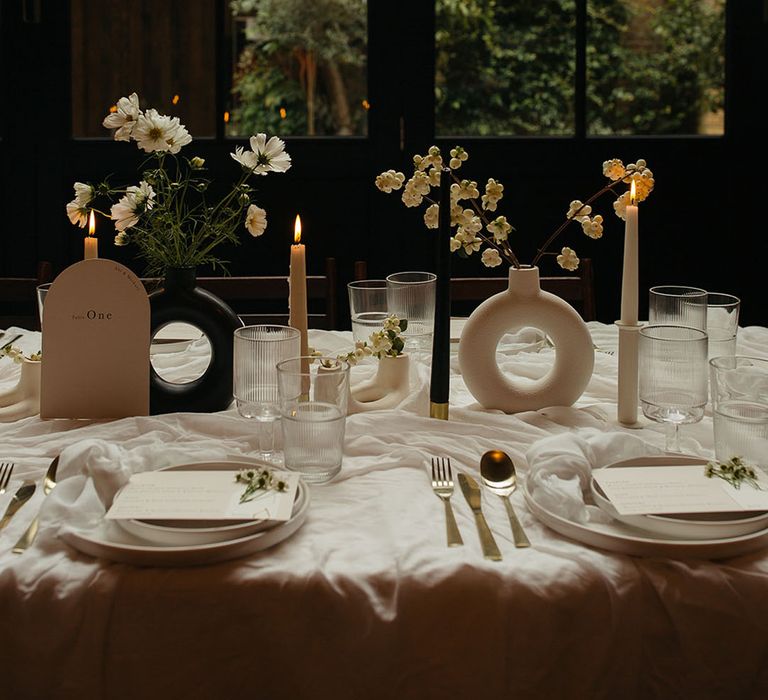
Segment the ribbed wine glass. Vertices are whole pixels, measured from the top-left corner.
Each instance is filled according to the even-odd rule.
[[[301,352],[300,332],[292,327],[277,325],[252,325],[237,329],[234,333],[234,361],[233,392],[239,414],[245,418],[256,420],[260,423],[259,438],[259,452],[262,459],[277,463],[281,462],[283,456],[274,449],[274,424],[280,417],[277,371],[276,366],[280,361],[299,356]]]
[[[679,452],[679,425],[701,421],[708,396],[707,357],[708,341],[706,332],[698,328],[668,325],[648,325],[639,330],[639,396],[644,416],[654,421],[667,424],[666,448],[667,452]]]

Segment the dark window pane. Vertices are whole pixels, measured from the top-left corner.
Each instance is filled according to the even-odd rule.
[[[588,0],[589,18],[587,55],[588,80],[588,132],[592,134],[723,134],[725,0]]]
[[[364,0],[234,0],[230,3],[233,15],[234,66],[232,80],[232,107],[228,117],[227,134],[235,136],[264,132],[283,135],[332,136],[366,135],[367,131],[367,9]]]
[[[542,2],[481,0],[436,0],[436,131],[439,136],[458,135],[555,135],[572,134],[574,130],[575,6],[573,1],[547,0]]]
[[[102,124],[103,118],[120,97],[136,92],[141,97],[141,108],[156,108],[160,113],[179,117],[193,137],[215,135],[215,0],[131,0],[71,0],[73,137],[111,137]]]

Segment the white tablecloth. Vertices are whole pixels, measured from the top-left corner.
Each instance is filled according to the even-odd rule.
[[[512,500],[534,546],[515,550],[501,499],[484,496],[484,510],[504,556],[502,562],[483,559],[471,513],[458,488],[452,503],[466,546],[446,548],[443,506],[430,490],[427,468],[431,455],[450,455],[454,468],[477,476],[479,455],[491,448],[505,449],[525,475],[529,448],[543,438],[570,433],[579,438],[624,431],[647,442],[649,452],[664,445],[663,428],[652,424],[629,432],[615,421],[616,367],[614,326],[591,323],[597,351],[594,377],[577,405],[511,415],[480,410],[462,384],[454,358],[450,422],[427,419],[428,367],[413,363],[415,393],[398,410],[364,413],[348,417],[343,470],[331,484],[313,487],[309,520],[291,539],[271,549],[233,562],[195,568],[140,568],[93,559],[72,549],[57,536],[63,515],[53,493],[43,505],[41,531],[32,549],[20,556],[9,551],[43,499],[39,492],[0,536],[0,698],[473,698],[768,698],[768,553],[760,552],[720,562],[631,557],[591,548],[558,535],[534,519],[518,492]],[[40,479],[55,454],[84,456],[62,460],[61,485],[87,471],[89,457],[106,445],[132,470],[212,458],[256,453],[255,427],[231,410],[216,414],[174,414],[96,423],[28,419],[0,426],[0,459],[17,462],[10,493],[26,478]],[[714,453],[710,413],[699,424],[682,427],[682,449],[708,457]],[[509,355],[507,367],[534,377],[552,364],[551,350]],[[741,329],[739,353],[768,355],[768,328]],[[348,347],[351,334],[312,332],[311,345],[334,353]],[[0,390],[12,386],[18,370],[6,359],[0,361]],[[194,352],[164,359],[173,366],[198,362]],[[34,351],[40,335],[27,332],[21,346]],[[3,509],[11,493],[0,498]]]

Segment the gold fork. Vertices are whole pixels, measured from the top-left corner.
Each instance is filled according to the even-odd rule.
[[[450,459],[445,457],[441,458],[433,457],[431,461],[432,467],[432,479],[431,483],[434,492],[444,503],[446,518],[447,540],[448,546],[456,546],[463,545],[463,541],[454,516],[451,506],[450,501],[454,488]]]
[[[0,495],[5,493],[11,477],[15,464],[13,463],[3,462],[0,466]]]

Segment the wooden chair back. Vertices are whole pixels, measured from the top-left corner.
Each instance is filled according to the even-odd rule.
[[[546,275],[540,277],[541,288],[560,297],[570,303],[581,315],[585,321],[595,320],[596,314],[593,267],[591,259],[585,258],[580,261],[578,274],[564,275]],[[456,316],[467,316],[483,301],[492,295],[507,289],[508,277],[451,277],[451,298],[452,314]],[[367,265],[365,261],[357,261],[354,266],[355,280],[367,279]]]
[[[46,261],[42,261],[38,264],[36,277],[14,277],[0,278],[0,329],[5,329],[11,326],[15,326],[31,330],[39,330],[40,328],[36,286],[52,281],[53,277],[51,264]]]
[[[288,301],[289,297],[288,276],[211,276],[197,278],[197,284],[226,302],[240,317],[246,325],[265,324],[287,325],[289,317]],[[334,258],[326,258],[325,275],[307,275],[308,327],[329,330],[336,329],[338,318],[336,292],[336,262]],[[144,279],[145,286],[151,291],[153,285],[159,284],[159,280]]]

